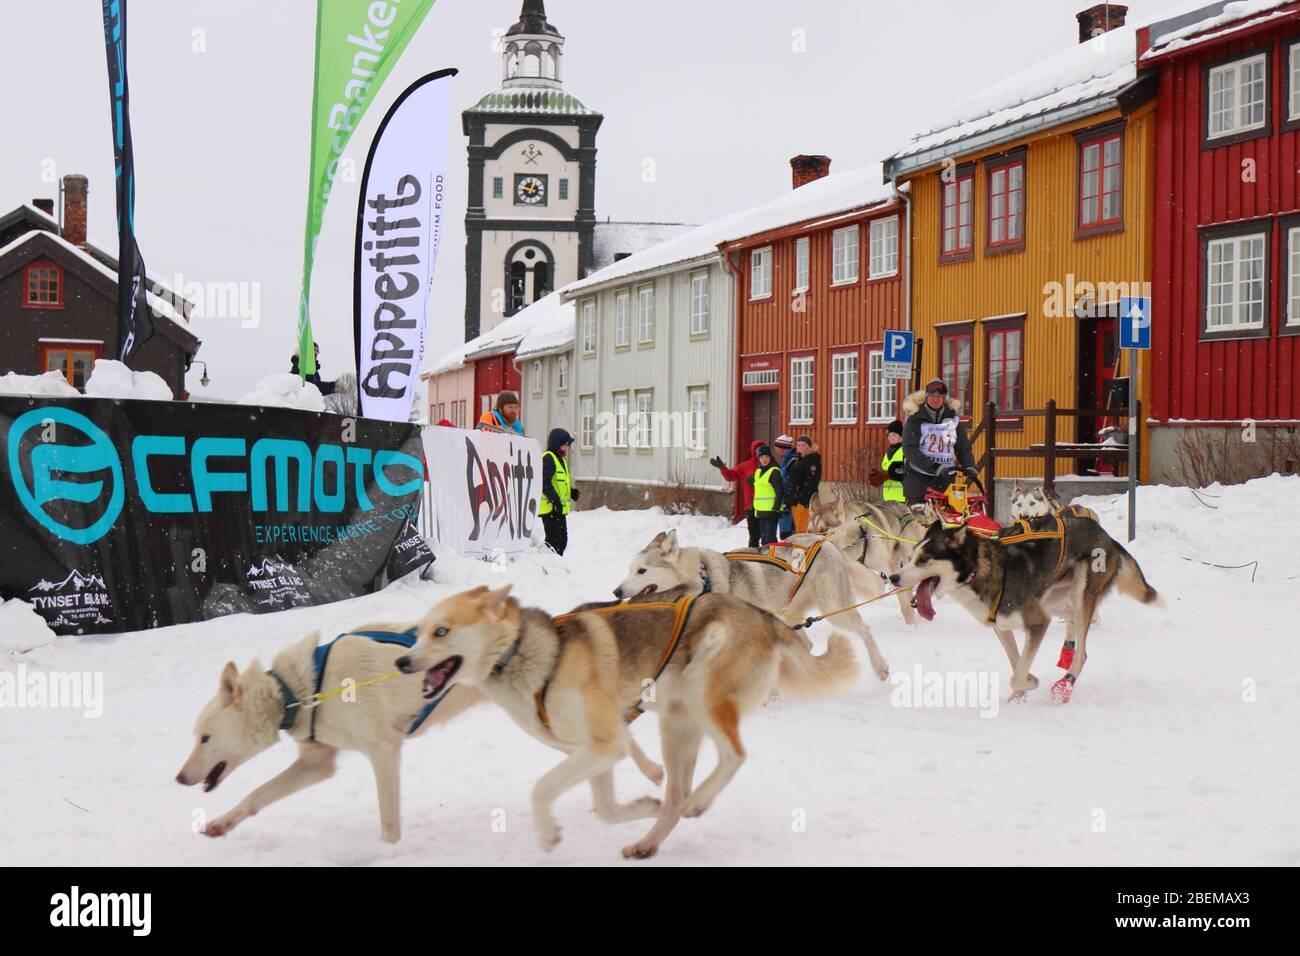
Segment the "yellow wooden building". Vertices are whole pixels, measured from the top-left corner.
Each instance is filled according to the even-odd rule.
[[[1155,80],[1137,75],[1134,30],[1120,26],[1092,37],[1098,24],[1085,24],[1080,14],[1080,45],[963,100],[951,115],[885,161],[885,177],[910,198],[909,320],[921,344],[920,383],[938,375],[963,402],[974,431],[991,401],[1000,409],[1044,409],[1051,399],[1059,409],[1114,407],[1118,395],[1110,379],[1128,376],[1128,358],[1120,355],[1117,319],[1120,297],[1149,295],[1152,255],[1151,199],[1154,194]],[[1026,448],[1044,442],[1045,417],[997,415],[997,447]],[[1128,425],[1113,418],[1059,417],[1056,442],[1094,443],[1105,426]],[[1043,461],[1025,458],[998,461],[999,476],[1042,476]],[[1061,474],[1097,466],[1098,461],[1059,459],[1054,464]],[[1149,376],[1140,372],[1138,396],[1142,399]],[[981,456],[985,443],[981,436],[974,451]]]

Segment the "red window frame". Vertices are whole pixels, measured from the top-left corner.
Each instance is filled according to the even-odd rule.
[[[80,342],[49,340],[38,343],[38,361],[41,375],[48,370],[48,358],[50,352],[61,351],[72,353],[84,352],[90,354],[90,361],[85,372],[85,379],[88,380],[93,369],[94,364],[103,354],[103,342]],[[77,386],[69,362],[63,366],[62,370],[69,385],[84,389],[84,380],[81,386]]]
[[[1025,161],[1020,158],[988,167],[986,171],[988,182],[988,250],[1006,250],[1024,247],[1026,210],[1025,203]],[[1020,185],[1014,189],[1010,186],[1012,169],[1020,169]],[[994,213],[994,200],[999,196],[1003,197],[1003,213],[1000,217]],[[995,222],[1003,223],[1003,238],[995,241],[993,227]],[[1019,194],[1019,212],[1013,216],[1011,209],[1012,194]],[[1011,238],[1010,227],[1013,220],[1018,220],[1020,234]],[[994,184],[998,173],[1004,173],[1002,190],[998,190]]]
[[[1009,408],[1016,409],[1023,408],[1025,375],[1024,336],[1023,324],[1017,322],[987,329],[985,343],[986,401],[995,404],[999,410]],[[1007,372],[1013,361],[1017,364],[1017,385],[1007,386]],[[1015,425],[1023,423],[1019,416],[1004,416],[1000,414],[997,419],[1000,426],[1004,423]],[[993,372],[996,364],[1001,364],[1002,385],[995,388]],[[1016,343],[1016,356],[1010,358],[1007,346],[1014,339]],[[1001,342],[1000,357],[995,362],[994,353],[994,341]]]
[[[939,360],[940,376],[949,387],[950,395],[962,403],[962,417],[970,417],[973,398],[973,365],[974,361],[973,328],[968,326],[962,329],[939,333]],[[958,357],[958,347],[962,341],[966,342],[968,353],[967,359],[963,364]],[[953,343],[952,358],[950,363],[947,347],[949,343]],[[965,374],[965,389],[961,388],[961,372],[964,368]]]
[[[955,178],[951,183],[940,179],[941,196],[940,211],[940,250],[941,258],[947,260],[973,255],[975,230],[974,217],[975,196],[974,187],[975,174],[973,168],[965,171],[958,171]],[[963,206],[968,206],[967,219],[966,223],[969,227],[969,244],[959,246]],[[961,200],[961,191],[963,183],[969,183],[969,199],[965,204]],[[954,226],[948,228],[946,213],[951,208],[955,209]],[[952,235],[955,245],[949,246],[949,234]]]
[[[48,259],[38,259],[28,262],[23,268],[23,279],[21,307],[29,309],[62,309],[66,307],[65,298],[65,271],[62,266]],[[54,302],[34,302],[30,301],[33,273],[39,270],[52,270],[55,274],[57,297]]]
[[[1123,222],[1123,170],[1124,158],[1122,130],[1115,130],[1080,140],[1078,144],[1078,161],[1077,206],[1078,228],[1083,232],[1117,226]],[[1089,171],[1086,166],[1086,152],[1090,146],[1096,146],[1099,163],[1097,169],[1097,192],[1091,196],[1085,193],[1085,177]],[[1118,143],[1118,158],[1115,163],[1107,164],[1105,158],[1106,144],[1113,141]],[[1109,219],[1104,216],[1106,196],[1117,196],[1117,214]],[[1090,221],[1085,218],[1085,201],[1095,197],[1097,204],[1097,218]],[[1105,176],[1107,169],[1117,169],[1116,187],[1110,190],[1105,189]]]

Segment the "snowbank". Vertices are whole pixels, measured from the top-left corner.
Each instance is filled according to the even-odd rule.
[[[43,619],[30,604],[18,599],[4,601],[0,599],[0,653],[7,654],[22,653],[54,642],[56,638]]]
[[[29,395],[78,397],[80,393],[68,383],[62,372],[50,371],[41,375],[31,376],[10,372],[0,376],[0,395]]]
[[[133,371],[120,361],[100,359],[95,362],[90,378],[86,381],[85,394],[90,397],[128,399],[140,399],[168,401],[173,399],[172,391],[160,375],[150,371]]]
[[[319,390],[314,384],[303,381],[298,375],[287,372],[272,375],[261,379],[254,389],[239,399],[239,404],[291,408],[309,411],[325,411],[324,399]]]

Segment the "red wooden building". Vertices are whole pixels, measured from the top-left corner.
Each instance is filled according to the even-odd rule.
[[[1188,459],[1218,444],[1229,458],[1259,456],[1256,471],[1294,470],[1295,429],[1300,423],[1300,2],[1238,4],[1220,0],[1178,17],[1152,23],[1138,31],[1139,69],[1159,71],[1154,212],[1153,310],[1153,376],[1150,408],[1152,481],[1187,481]],[[1255,448],[1243,447],[1241,437],[1247,419],[1258,424]]]
[[[887,328],[904,328],[903,287],[906,218],[903,207],[880,183],[879,172],[858,177],[857,171],[811,183],[826,174],[830,161],[824,157],[797,157],[792,160],[796,193],[838,190],[841,200],[833,210],[819,202],[815,215],[742,237],[723,246],[738,274],[737,302],[738,398],[737,458],[747,458],[751,440],[773,441],[780,433],[811,436],[821,450],[826,481],[863,483],[879,463],[885,442],[884,429],[895,417],[902,386],[882,378],[883,334]],[[850,178],[849,190],[832,182]]]

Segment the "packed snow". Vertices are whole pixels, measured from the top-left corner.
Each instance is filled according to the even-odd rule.
[[[63,372],[52,370],[39,375],[23,375],[16,372],[10,372],[0,375],[0,395],[71,397],[81,396],[76,388],[69,384]]]
[[[661,529],[676,528],[685,542],[722,549],[744,544],[745,532],[722,519],[597,510],[572,515],[569,553],[562,559],[539,551],[490,563],[440,551],[432,582],[410,577],[377,594],[337,604],[114,636],[45,640],[21,601],[0,607],[0,633],[11,632],[0,667],[103,673],[102,717],[66,710],[12,709],[0,723],[0,747],[12,772],[0,778],[0,813],[9,821],[4,856],[11,865],[381,865],[749,865],[876,864],[1295,865],[1300,863],[1300,827],[1294,805],[1300,779],[1293,741],[1300,721],[1300,681],[1294,629],[1300,546],[1288,516],[1300,512],[1300,477],[1274,477],[1232,487],[1139,489],[1138,539],[1129,547],[1169,605],[1164,611],[1115,596],[1103,605],[1089,643],[1089,661],[1069,705],[1054,704],[1048,691],[1064,628],[1051,628],[1033,668],[1043,684],[1022,704],[1007,704],[1009,667],[995,637],[949,599],[938,602],[935,622],[905,626],[892,599],[863,609],[894,672],[884,684],[865,671],[851,693],[825,700],[768,704],[741,725],[749,759],[709,811],[698,820],[683,820],[650,863],[624,862],[618,850],[647,831],[649,821],[604,826],[594,817],[586,787],[575,788],[556,804],[564,839],[552,854],[539,850],[530,827],[531,785],[560,759],[486,703],[404,747],[401,843],[381,844],[372,772],[361,755],[343,754],[336,777],[273,805],[219,841],[195,835],[195,821],[222,813],[291,762],[296,749],[287,739],[235,772],[209,795],[173,780],[192,747],[192,722],[215,691],[223,662],[267,665],[278,650],[317,627],[328,636],[371,619],[413,619],[440,598],[477,584],[513,583],[516,596],[554,613],[611,594],[635,551]],[[911,683],[921,675],[971,672],[996,681],[997,695],[983,707],[904,706],[924,699]],[[1122,495],[1083,499],[1121,541],[1127,513]],[[616,771],[620,800],[656,790],[626,761]],[[658,755],[656,717],[646,716],[632,730],[648,753]],[[705,745],[696,781],[713,766],[713,748]],[[831,629],[824,622],[811,631],[820,649]]]
[[[261,379],[253,390],[240,398],[238,404],[263,406],[292,408],[307,411],[324,411],[326,406],[320,390],[312,383],[304,381],[299,375],[289,372],[272,374]]]
[[[164,400],[171,400],[173,396],[170,388],[161,376],[151,371],[134,371],[119,361],[100,359],[95,362],[91,375],[86,384],[85,393],[88,397]]]

